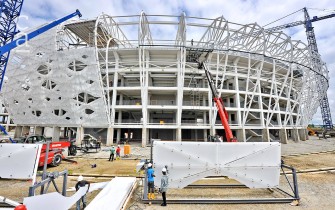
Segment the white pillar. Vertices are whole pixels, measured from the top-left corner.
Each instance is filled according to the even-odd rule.
[[[181,128],[177,128],[176,131],[176,141],[182,141],[182,135]]]
[[[110,127],[109,127],[107,131],[107,136],[106,145],[109,146],[113,145],[113,140],[114,132],[114,128]]]
[[[42,131],[43,133],[43,128],[39,126],[35,126],[34,133],[37,135],[43,135],[43,134]]]
[[[269,129],[268,128],[264,128],[262,131],[262,139],[263,137],[262,141],[265,142],[270,142],[270,138]]]
[[[147,145],[148,137],[147,133],[148,129],[146,128],[142,128],[142,147],[145,147]]]
[[[78,145],[80,145],[84,136],[84,128],[83,127],[79,127],[77,128],[76,143]]]
[[[15,138],[19,137],[23,135],[23,126],[16,126],[15,130],[14,137]]]
[[[203,137],[205,142],[207,142],[208,138],[207,140],[208,133],[207,135],[207,129],[204,129],[203,132],[204,137],[203,135]]]
[[[117,130],[117,136],[116,143],[119,144],[121,139],[121,130],[119,127]]]
[[[299,142],[300,141],[298,129],[295,128],[291,130],[292,134],[292,137],[294,141]]]
[[[56,126],[53,127],[52,140],[53,142],[58,141],[59,141],[60,137],[60,127]]]
[[[284,128],[283,128],[279,130],[279,134],[280,142],[283,144],[287,144],[288,142],[286,129]]]

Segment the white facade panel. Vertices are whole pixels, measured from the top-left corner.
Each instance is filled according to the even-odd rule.
[[[281,148],[279,143],[269,143],[265,142],[261,143],[221,143],[189,142],[177,142],[155,141],[153,145],[153,160],[155,172],[155,185],[160,186],[160,180],[162,175],[161,170],[163,167],[168,166],[169,178],[169,188],[183,188],[197,180],[209,176],[227,176],[240,182],[251,188],[265,188],[278,187],[279,183],[281,156]]]
[[[35,180],[42,145],[34,144],[18,144],[4,143],[0,145],[0,177],[10,179],[30,179]]]

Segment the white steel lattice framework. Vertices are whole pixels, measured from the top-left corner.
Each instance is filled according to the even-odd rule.
[[[104,14],[92,20],[68,22],[57,29],[48,32],[33,40],[27,45],[14,50],[8,68],[8,78],[3,91],[8,109],[16,124],[25,125],[88,127],[108,128],[108,144],[121,139],[124,129],[131,130],[137,139],[141,139],[144,146],[151,137],[167,140],[206,140],[208,134],[217,133],[223,135],[223,129],[216,111],[204,72],[198,69],[196,63],[189,62],[189,56],[200,55],[205,49],[214,49],[208,60],[208,65],[227,108],[231,128],[239,141],[287,141],[287,134],[295,139],[306,139],[305,128],[317,109],[319,100],[327,93],[328,83],[322,91],[317,91],[318,80],[316,75],[320,75],[328,81],[328,70],[323,62],[321,68],[313,69],[310,53],[306,44],[292,39],[282,32],[265,32],[263,28],[256,24],[243,25],[229,22],[222,17],[211,19],[188,17],[183,14],[179,16],[147,15],[143,12],[139,15],[114,17]]]

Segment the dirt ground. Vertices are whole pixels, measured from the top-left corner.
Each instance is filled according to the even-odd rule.
[[[169,204],[165,208],[155,204],[149,205],[141,203],[142,191],[142,186],[139,184],[126,208],[131,210],[150,209],[207,209],[244,209],[248,210],[259,209],[314,209],[335,209],[335,203],[335,172],[327,172],[323,173],[318,173],[298,174],[299,193],[301,198],[300,206],[291,206],[289,203],[279,204],[209,204],[203,205],[199,204],[185,205]],[[76,164],[69,162],[63,161],[61,165],[57,167],[49,167],[47,171],[60,171],[67,169],[70,175],[68,179],[68,183],[67,188],[73,187],[77,181],[76,180],[78,175],[84,175],[85,179],[93,183],[112,180],[112,176],[142,176],[142,174],[136,173],[135,168],[139,160],[124,159],[111,162],[106,159],[96,158],[82,157],[72,159],[78,162]],[[283,195],[277,192],[271,192],[265,189],[216,189],[170,189],[167,194],[167,199],[198,198],[242,198],[273,197],[283,197]],[[335,152],[329,152],[327,153],[315,154],[296,156],[283,156],[284,163],[295,167],[297,171],[301,170],[323,168],[335,168]],[[19,202],[23,202],[22,198],[27,196],[29,187],[32,183],[28,181],[8,180],[0,179],[0,195]],[[222,179],[204,179],[197,182],[199,184],[207,184],[233,182],[232,180]],[[285,178],[281,175],[280,187],[286,190],[290,187],[285,183]],[[88,200],[91,200],[100,192],[96,191],[88,195]],[[98,178],[92,176],[96,175],[103,176]],[[69,197],[74,192],[68,192]],[[96,164],[95,168],[90,167],[94,164]],[[51,187],[49,191],[55,191]],[[157,196],[160,199],[161,194]],[[58,179],[57,183],[61,183]]]

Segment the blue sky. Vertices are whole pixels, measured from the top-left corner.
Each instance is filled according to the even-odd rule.
[[[335,0],[228,0],[130,0],[41,0],[25,0],[22,11],[23,18],[20,19],[19,25],[21,30],[32,28],[64,16],[73,12],[78,8],[81,12],[84,19],[90,19],[96,17],[103,12],[112,16],[127,15],[138,15],[142,10],[147,14],[179,15],[184,11],[187,16],[192,16],[210,18],[216,18],[223,15],[228,21],[243,24],[253,23],[257,22],[259,25],[263,26],[272,21],[283,17],[306,6],[311,17],[325,15],[335,11]],[[328,93],[333,122],[335,122],[335,97],[334,99],[335,85],[335,18],[315,22],[313,25],[317,39],[318,48],[323,60],[327,63],[329,71],[330,81],[330,86]],[[303,26],[298,26],[284,31],[294,39],[301,40],[306,43],[306,38],[305,31]],[[301,12],[268,26],[275,26],[304,19],[303,13]],[[318,124],[323,122],[319,110],[313,118],[312,123]]]

